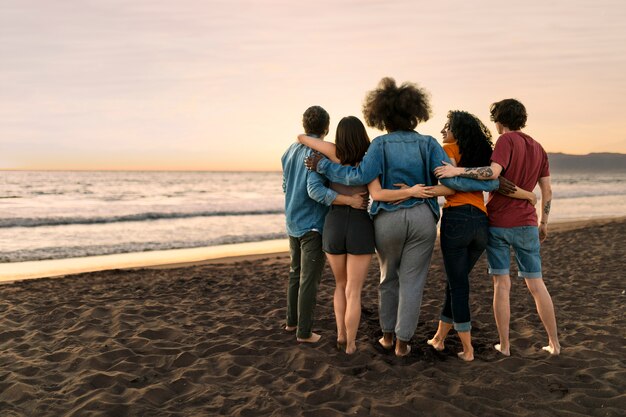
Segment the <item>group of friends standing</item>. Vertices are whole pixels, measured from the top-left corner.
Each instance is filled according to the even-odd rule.
[[[363,123],[354,116],[344,117],[338,124],[334,144],[323,140],[329,130],[330,116],[321,106],[311,106],[303,115],[304,132],[282,157],[283,187],[291,258],[287,295],[286,331],[295,332],[299,343],[317,343],[321,337],[313,328],[317,292],[326,258],[335,277],[334,308],[337,326],[337,346],[348,354],[354,354],[361,311],[361,293],[373,254],[377,254],[380,266],[379,317],[382,335],[377,343],[401,357],[411,353],[410,341],[416,330],[424,288],[436,238],[440,211],[437,196],[446,196],[441,216],[440,241],[447,281],[437,332],[427,343],[437,350],[443,350],[447,334],[454,328],[464,347],[457,355],[464,361],[474,360],[469,299],[469,274],[485,249],[494,285],[493,309],[500,341],[493,347],[506,356],[510,355],[509,333],[510,249],[514,249],[519,278],[523,278],[535,301],[537,310],[548,336],[548,345],[542,348],[554,356],[560,353],[555,314],[552,300],[542,278],[540,244],[546,237],[552,196],[547,154],[539,143],[522,131],[528,118],[525,107],[516,99],[507,99],[491,104],[491,117],[500,136],[494,147],[489,129],[475,116],[464,111],[450,111],[442,131],[443,147],[434,137],[417,133],[416,126],[430,118],[431,111],[427,92],[411,82],[398,84],[388,76],[366,95],[363,113],[367,125],[388,132],[370,142]],[[538,183],[541,193],[540,219],[534,206],[537,201],[532,191]],[[484,204],[483,191],[490,192],[488,203]]]

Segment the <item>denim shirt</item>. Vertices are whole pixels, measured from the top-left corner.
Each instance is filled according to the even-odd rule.
[[[308,171],[304,164],[304,159],[313,151],[300,143],[294,143],[287,150],[281,158],[283,173],[283,191],[285,195],[285,207],[287,232],[289,236],[300,237],[310,231],[316,231],[322,234],[325,217],[329,207],[337,197],[336,192],[328,188],[328,180],[316,172]]]
[[[356,185],[367,184],[380,175],[381,186],[385,189],[397,189],[393,184],[402,183],[411,186],[418,184],[429,186],[438,185],[438,180],[434,174],[434,169],[443,165],[442,161],[451,162],[442,147],[432,136],[422,135],[414,131],[398,131],[380,136],[373,140],[361,163],[356,167],[348,167],[333,163],[327,159],[321,159],[316,170],[332,181],[348,185]],[[492,191],[498,188],[499,181],[495,180],[477,180],[460,177],[440,179],[443,185],[459,191]],[[425,203],[429,205],[436,219],[439,219],[440,212],[437,198],[420,199],[415,197],[396,205],[385,202],[374,201],[370,209],[371,215],[376,215],[380,210],[393,211]]]

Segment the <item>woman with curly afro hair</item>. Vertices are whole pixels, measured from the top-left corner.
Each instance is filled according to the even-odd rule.
[[[356,352],[356,336],[359,325],[361,310],[361,293],[374,249],[374,226],[366,210],[355,210],[348,206],[332,206],[326,217],[322,236],[323,248],[334,276],[336,284],[333,300],[334,309],[337,326],[337,346],[348,354]],[[347,116],[340,121],[337,127],[334,144],[305,134],[298,135],[299,142],[314,150],[323,154],[332,161],[347,166],[354,166],[359,164],[367,151],[370,143],[365,127],[359,119],[353,116]],[[351,195],[368,191],[374,200],[392,202],[410,198],[427,198],[436,193],[444,193],[451,190],[443,186],[427,187],[417,184],[410,188],[402,184],[397,184],[401,189],[390,190],[381,188],[380,180],[376,177],[369,185],[349,186],[331,182],[329,187],[340,194]]]
[[[434,173],[435,168],[450,161],[440,144],[431,136],[421,134],[414,130],[418,124],[428,120],[431,112],[428,94],[415,84],[407,82],[398,86],[393,78],[382,78],[376,89],[367,93],[363,107],[364,118],[368,125],[388,132],[373,140],[361,162],[355,166],[342,166],[320,156],[313,156],[306,161],[307,167],[325,175],[332,181],[347,185],[363,185],[378,179],[383,190],[392,190],[403,184],[410,186],[421,184],[426,187],[436,186],[438,181]],[[376,248],[381,270],[379,290],[379,317],[383,337],[378,340],[383,349],[395,349],[396,356],[407,356],[411,351],[409,343],[413,336],[417,326],[424,286],[436,237],[436,224],[439,218],[439,209],[435,191],[426,189],[425,197],[412,197],[397,203],[377,201],[375,193],[369,188],[374,200],[370,209],[374,222]],[[456,177],[440,181],[447,187],[462,191],[490,191],[498,188],[498,181],[482,181]]]
[[[447,196],[442,212],[440,241],[446,274],[446,284],[444,304],[440,317],[437,333],[427,343],[437,350],[444,350],[444,341],[449,331],[454,327],[462,343],[463,350],[457,354],[462,360],[471,361],[475,358],[471,338],[471,329],[469,299],[469,275],[475,264],[487,247],[489,232],[489,225],[483,192],[460,192]],[[477,117],[467,112],[455,110],[448,112],[447,122],[441,132],[443,136],[443,148],[453,164],[462,167],[484,166],[489,164],[493,146],[491,132]],[[537,197],[532,193],[518,188],[508,197],[527,199],[534,205]]]

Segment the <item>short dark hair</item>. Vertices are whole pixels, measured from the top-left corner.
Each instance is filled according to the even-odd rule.
[[[509,129],[514,131],[522,129],[526,125],[527,117],[527,112],[525,106],[519,101],[515,99],[505,99],[498,102],[493,103],[490,108],[491,117],[491,121],[498,122]]]
[[[320,106],[311,106],[304,112],[302,121],[304,129],[307,134],[323,135],[328,132],[330,119],[328,112]]]
[[[398,87],[394,79],[386,76],[379,83],[377,88],[367,93],[363,107],[363,112],[366,123],[370,126],[382,130],[386,130],[390,132],[400,130],[413,130],[421,122],[427,121],[430,117],[431,111],[428,93],[413,83],[407,82]]]
[[[355,165],[362,160],[370,144],[369,138],[362,122],[356,116],[346,116],[338,124],[335,138],[336,152],[337,157],[343,165]]]

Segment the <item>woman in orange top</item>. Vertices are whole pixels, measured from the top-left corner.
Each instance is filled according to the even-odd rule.
[[[440,240],[447,280],[444,305],[441,313],[437,333],[427,343],[438,350],[444,350],[444,340],[450,330],[454,327],[458,334],[464,349],[457,354],[462,360],[469,361],[475,359],[471,340],[471,327],[469,301],[469,274],[486,248],[489,234],[487,212],[482,191],[475,192],[460,192],[447,196],[443,209],[440,232]],[[485,166],[489,165],[493,145],[490,131],[475,115],[462,111],[450,111],[447,116],[448,120],[442,131],[445,151],[455,165],[464,167]],[[508,197],[527,199],[531,205],[536,203],[536,198],[533,193],[517,188],[517,191]]]

